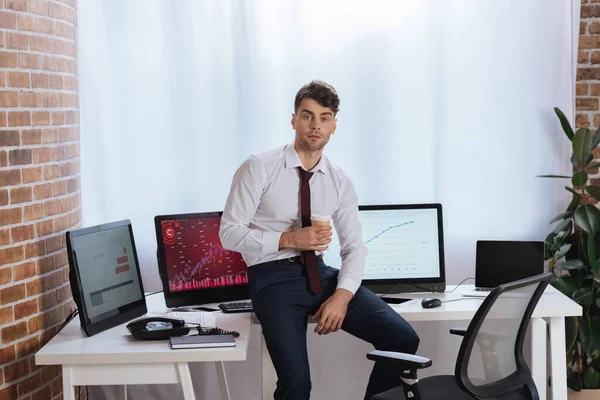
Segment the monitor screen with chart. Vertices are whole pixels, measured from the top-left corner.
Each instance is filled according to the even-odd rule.
[[[368,250],[363,281],[364,286],[380,294],[422,291],[445,291],[445,277],[442,217],[442,204],[410,204],[408,205],[363,205],[358,207],[363,233],[363,238]],[[336,268],[341,268],[340,244],[334,229],[334,236],[330,246],[324,253],[325,263]]]

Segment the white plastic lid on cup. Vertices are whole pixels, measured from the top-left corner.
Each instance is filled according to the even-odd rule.
[[[330,215],[324,214],[315,214],[311,215],[311,221],[326,222],[330,222],[331,218]]]

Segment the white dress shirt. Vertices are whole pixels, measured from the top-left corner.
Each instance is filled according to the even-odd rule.
[[[219,236],[224,248],[241,253],[244,260],[249,267],[264,262],[298,256],[301,251],[294,249],[279,250],[279,243],[282,232],[292,232],[302,227],[300,205],[300,179],[297,167],[303,167],[292,143],[266,152],[251,156],[243,162],[234,175],[230,192],[228,196],[221,221]],[[342,259],[337,288],[347,289],[354,294],[360,285],[363,277],[367,249],[363,239],[362,230],[358,210],[358,197],[353,184],[343,171],[329,162],[324,154],[320,161],[310,172],[314,172],[309,182],[311,194],[311,214],[330,214],[338,236],[341,248],[340,255]]]

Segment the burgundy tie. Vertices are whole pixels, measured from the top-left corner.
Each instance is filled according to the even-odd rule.
[[[300,173],[301,180],[300,191],[302,225],[302,227],[311,226],[311,204],[309,180],[313,174],[299,167],[298,169]],[[320,293],[320,275],[318,270],[315,252],[311,250],[309,251],[302,251],[302,259],[306,265],[310,287],[314,294]]]

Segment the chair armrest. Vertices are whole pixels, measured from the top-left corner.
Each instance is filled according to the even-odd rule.
[[[433,363],[430,359],[423,357],[404,353],[396,352],[375,350],[368,353],[367,358],[374,361],[388,361],[392,362],[398,366],[403,370],[408,369],[421,369],[430,367]]]
[[[450,333],[454,335],[465,336],[467,331],[467,328],[452,328],[451,330],[450,328]]]

